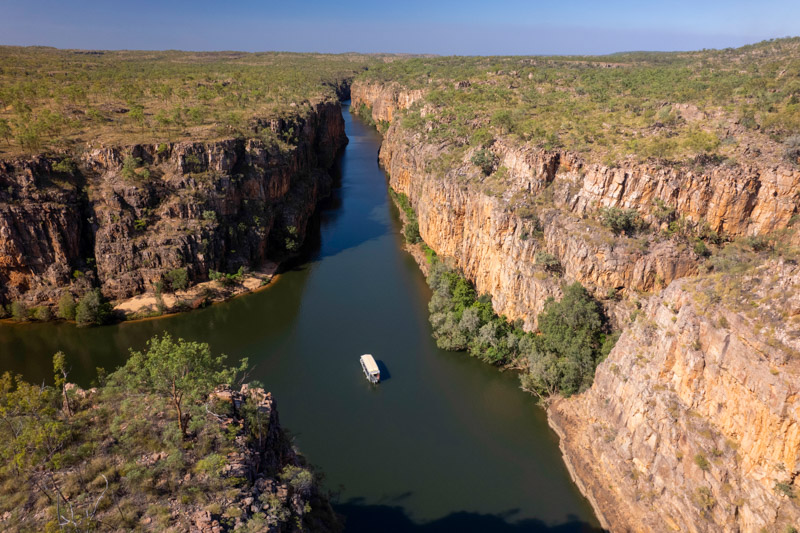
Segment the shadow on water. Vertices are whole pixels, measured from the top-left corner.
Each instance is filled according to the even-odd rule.
[[[575,516],[569,516],[566,523],[551,526],[535,519],[527,519],[515,522],[508,521],[519,511],[512,509],[502,514],[484,514],[464,511],[452,513],[442,518],[419,524],[414,522],[401,506],[363,504],[359,497],[342,504],[333,505],[336,511],[345,516],[345,532],[355,533],[380,531],[384,533],[483,533],[487,532],[500,533],[603,533],[603,529],[587,524]]]
[[[380,373],[380,381],[383,382],[387,381],[391,379],[391,374],[388,369],[383,360],[376,360],[376,363],[379,369]]]

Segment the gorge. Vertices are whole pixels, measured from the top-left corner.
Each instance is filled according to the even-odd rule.
[[[0,324],[2,367],[37,383],[51,378],[50,356],[62,349],[72,361],[72,378],[87,387],[99,367],[114,368],[147,339],[162,332],[210,343],[214,350],[256,363],[251,374],[281,401],[281,416],[312,463],[319,466],[348,531],[370,531],[378,520],[398,530],[535,531],[793,531],[800,523],[800,300],[800,231],[800,161],[791,144],[800,116],[793,76],[800,75],[799,40],[785,39],[737,49],[672,54],[623,54],[601,58],[372,58],[364,69],[326,81],[328,93],[270,119],[248,123],[248,135],[96,148],[73,160],[51,155],[6,158],[0,171],[0,300],[26,308],[55,307],[65,289],[77,296],[94,286],[118,304],[143,293],[160,294],[171,270],[184,269],[190,285],[222,286],[248,268],[280,264],[278,277],[263,290],[185,314],[87,329],[56,321]],[[433,255],[468,281],[480,301],[532,339],[541,335],[539,316],[575,282],[583,286],[602,312],[606,334],[620,336],[611,352],[590,361],[594,382],[569,396],[528,387],[544,405],[519,387],[535,371],[569,373],[570,369],[534,366],[533,353],[494,362],[502,371],[463,355],[436,348],[425,308],[432,296],[422,277]],[[373,353],[386,380],[373,390],[359,374],[357,356]],[[402,222],[417,224],[420,243],[404,242]],[[215,298],[206,293],[179,307],[201,307]],[[402,209],[391,206],[386,182]],[[343,112],[335,97],[352,100]]]

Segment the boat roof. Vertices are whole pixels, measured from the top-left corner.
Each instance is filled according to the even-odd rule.
[[[379,369],[376,362],[371,354],[363,354],[360,359],[369,373],[379,373]]]

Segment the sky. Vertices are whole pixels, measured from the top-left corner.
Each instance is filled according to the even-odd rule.
[[[447,55],[596,54],[637,50],[687,50],[734,47],[771,38],[800,35],[800,0],[719,1],[583,0],[557,2],[533,0],[458,1],[416,0],[331,2],[320,0],[249,1],[119,0],[0,0],[0,45],[36,45],[83,49],[150,49],[328,52],[360,52],[427,53]]]

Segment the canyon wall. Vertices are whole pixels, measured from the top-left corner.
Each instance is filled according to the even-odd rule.
[[[797,478],[800,462],[797,334],[789,326],[777,327],[780,320],[798,316],[797,301],[783,299],[771,310],[750,293],[748,305],[726,310],[715,300],[704,306],[697,295],[702,254],[695,251],[685,233],[666,231],[669,221],[679,222],[694,233],[713,232],[730,237],[756,235],[788,228],[800,205],[800,173],[786,166],[760,167],[757,160],[739,166],[712,165],[697,169],[663,168],[626,161],[614,168],[586,161],[567,151],[544,151],[503,137],[490,146],[505,174],[484,176],[470,161],[473,150],[455,158],[447,156],[448,147],[405,129],[395,120],[386,131],[380,157],[393,189],[407,195],[417,214],[421,238],[473,282],[479,292],[491,295],[495,310],[532,328],[547,296],[559,297],[563,282],[579,281],[601,301],[617,327],[625,333],[598,371],[594,387],[579,396],[556,401],[550,408],[551,424],[561,436],[563,453],[576,481],[608,528],[617,531],[750,531],[798,523]],[[351,99],[372,109],[374,120],[389,120],[421,98],[396,87],[355,80]],[[635,209],[652,230],[631,236],[614,234],[597,220],[600,207]],[[796,294],[797,269],[786,262],[751,280],[761,292],[779,289]],[[425,116],[433,112],[421,104]]]
[[[0,162],[0,303],[19,300],[32,304],[54,303],[65,286],[77,293],[96,283],[108,298],[123,299],[149,290],[171,269],[186,268],[191,281],[204,281],[211,270],[227,272],[283,257],[303,240],[306,224],[320,198],[327,194],[332,180],[327,172],[346,140],[339,103],[326,102],[313,105],[308,112],[289,119],[258,120],[256,129],[289,141],[281,148],[258,137],[207,142],[181,142],[89,149],[67,166],[61,158],[42,156]]]
[[[796,329],[800,320],[800,266],[780,261],[770,263],[740,280],[742,290],[733,297],[726,295],[738,281],[732,277],[721,284],[712,276],[677,281],[648,301],[639,320],[627,328],[606,361],[599,365],[592,389],[573,398],[556,400],[549,409],[549,421],[561,438],[561,446],[571,470],[609,529],[641,531],[758,531],[765,527],[774,532],[800,523],[800,509],[796,501],[800,455],[800,344]],[[756,302],[761,308],[757,314],[748,312]]]

